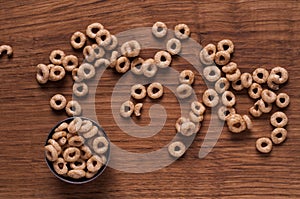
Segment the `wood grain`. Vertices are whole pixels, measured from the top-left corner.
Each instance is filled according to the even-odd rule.
[[[96,0],[78,1],[34,1],[0,1],[0,44],[13,45],[15,55],[10,60],[6,56],[0,57],[0,126],[1,136],[0,145],[2,149],[0,153],[0,198],[183,198],[300,198],[300,146],[299,130],[300,122],[299,107],[300,72],[299,68],[300,56],[300,4],[297,0],[245,1],[156,1],[152,0],[134,1],[100,1]],[[192,29],[191,37],[202,45],[215,43],[224,38],[229,38],[236,44],[233,60],[237,62],[242,72],[250,72],[261,65],[269,69],[278,65],[287,67],[291,80],[280,90],[291,94],[291,105],[285,110],[289,117],[288,140],[283,144],[275,147],[270,155],[262,155],[256,152],[254,145],[257,138],[270,135],[271,129],[268,115],[255,119],[253,131],[240,135],[231,135],[225,126],[217,144],[211,153],[203,159],[198,159],[198,152],[206,133],[209,124],[210,110],[206,115],[200,132],[184,156],[169,166],[153,172],[141,174],[128,173],[109,168],[97,180],[79,187],[61,182],[52,175],[44,161],[43,145],[50,129],[59,121],[66,118],[66,114],[53,112],[48,105],[50,97],[57,92],[65,94],[69,100],[72,96],[72,82],[69,76],[60,82],[39,86],[35,79],[35,64],[49,62],[48,57],[51,50],[62,49],[68,54],[81,54],[73,51],[69,44],[70,35],[77,30],[84,31],[86,26],[93,22],[100,22],[114,34],[137,27],[150,27],[155,21],[164,21],[170,29],[179,23],[186,23]],[[160,102],[168,111],[168,119],[163,131],[152,138],[142,139],[135,138],[123,133],[115,123],[111,114],[110,98],[114,85],[120,76],[112,71],[106,71],[97,89],[96,108],[97,117],[113,142],[126,150],[138,153],[145,153],[158,149],[167,144],[174,135],[173,126],[180,113],[178,109],[178,103],[169,90]],[[252,102],[243,91],[238,95],[237,111],[244,115]],[[184,60],[179,58],[174,60],[172,67],[180,71],[184,68],[193,68]],[[204,89],[201,77],[197,75],[195,87],[198,96],[202,95]],[[142,121],[135,121],[141,125],[146,125],[150,120],[146,110]],[[153,56],[153,51],[145,51],[145,57]],[[151,101],[146,99],[145,108],[150,107]]]

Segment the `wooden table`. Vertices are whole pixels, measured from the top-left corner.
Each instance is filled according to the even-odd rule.
[[[299,107],[300,72],[299,68],[300,54],[300,3],[296,1],[239,1],[235,2],[223,1],[100,1],[96,0],[78,1],[0,1],[0,44],[8,44],[14,47],[14,56],[9,59],[5,56],[0,57],[0,118],[1,134],[0,145],[2,149],[0,155],[0,198],[184,198],[300,198],[300,147],[299,128],[300,122]],[[216,43],[222,39],[228,38],[235,42],[235,51],[233,60],[237,62],[242,72],[251,72],[261,65],[269,70],[278,65],[286,67],[290,75],[289,81],[280,91],[288,92],[291,97],[291,104],[285,111],[289,117],[288,132],[288,140],[280,146],[275,146],[269,155],[262,155],[255,150],[255,139],[264,136],[270,136],[271,128],[268,113],[254,120],[254,130],[238,135],[232,135],[225,126],[218,142],[211,153],[203,159],[198,159],[198,153],[209,125],[210,111],[208,110],[200,131],[184,156],[170,165],[152,172],[135,174],[107,168],[103,174],[93,182],[79,186],[64,183],[55,178],[45,164],[43,146],[49,131],[57,122],[67,117],[64,112],[54,112],[49,106],[49,98],[56,93],[64,93],[69,101],[72,97],[72,83],[70,75],[61,81],[40,86],[35,79],[35,66],[40,63],[49,63],[48,57],[51,50],[62,49],[67,54],[75,54],[82,57],[79,51],[74,52],[69,43],[70,35],[76,31],[84,31],[87,25],[94,22],[100,22],[114,34],[139,27],[151,27],[155,21],[164,21],[171,30],[177,23],[186,23],[191,29],[191,38],[203,45],[210,43]],[[167,121],[162,131],[153,137],[143,139],[130,136],[122,132],[112,118],[110,102],[113,88],[120,75],[109,69],[104,74],[97,89],[96,104],[97,117],[113,143],[126,150],[137,153],[147,153],[158,149],[167,144],[175,134],[174,124],[180,113],[177,100],[168,89],[164,97],[156,103],[163,105],[168,113]],[[239,113],[246,114],[253,101],[248,98],[245,90],[237,94],[238,102],[236,108]],[[133,119],[141,126],[149,123],[148,109],[154,102],[146,98],[142,120]],[[194,70],[184,59],[174,58],[172,67],[180,71],[186,68]],[[194,88],[198,97],[201,97],[204,90],[203,81],[198,74]],[[149,57],[154,56],[154,51],[146,50],[142,56]]]

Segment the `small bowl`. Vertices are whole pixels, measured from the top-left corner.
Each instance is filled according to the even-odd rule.
[[[93,124],[94,125],[98,127],[98,129],[102,131],[103,133],[103,135],[107,140],[109,144],[108,147],[108,149],[105,154],[106,159],[107,159],[105,164],[102,165],[102,166],[96,174],[91,178],[86,178],[86,177],[79,179],[74,179],[67,176],[60,175],[57,173],[56,172],[53,167],[53,163],[46,158],[46,156],[45,155],[45,160],[47,164],[47,165],[53,174],[59,179],[65,182],[73,184],[81,184],[93,181],[95,179],[101,175],[106,168],[110,157],[110,142],[107,136],[107,135],[103,129],[99,124],[92,120],[88,118],[83,117],[79,117],[84,120],[88,120],[92,122]],[[61,121],[54,126],[50,132],[46,140],[45,146],[46,146],[49,139],[51,139],[55,129],[61,124],[64,122],[65,122],[69,124],[75,117],[71,117]]]

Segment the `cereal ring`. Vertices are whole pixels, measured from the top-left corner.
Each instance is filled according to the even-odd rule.
[[[97,34],[100,30],[104,29],[104,26],[100,23],[93,23],[89,25],[88,25],[86,29],[86,34],[89,38],[94,39],[96,38]]]
[[[234,62],[230,62],[222,67],[222,71],[227,74],[227,73],[231,74],[235,72],[238,68],[237,64]]]
[[[196,127],[194,123],[192,122],[186,121],[188,122],[184,122],[181,126],[180,131],[180,133],[185,136],[190,136],[195,133],[196,133]]]
[[[193,101],[191,104],[191,108],[192,112],[196,114],[197,115],[203,115],[206,109],[205,107],[201,102],[197,101]]]
[[[233,107],[235,105],[236,101],[235,95],[230,91],[225,91],[222,95],[221,100],[223,105],[229,107]]]
[[[132,86],[131,89],[131,95],[133,98],[138,100],[141,99],[145,98],[147,93],[146,90],[145,86],[144,86],[141,84],[136,84]]]
[[[287,70],[281,67],[274,67],[271,71],[270,75],[271,74],[273,75],[272,77],[272,81],[276,84],[285,84],[283,83],[287,82],[288,78],[288,74]]]
[[[179,99],[184,99],[189,97],[191,96],[193,92],[193,88],[190,85],[186,84],[180,84],[176,89],[176,93],[177,97],[181,98]]]
[[[53,163],[53,167],[56,173],[60,175],[63,175],[67,173],[68,171],[67,163],[65,162],[63,158],[59,158]]]
[[[205,65],[210,65],[214,63],[214,61],[216,53],[216,46],[213,44],[209,44],[207,45],[201,50],[199,55],[200,59],[200,62]]]
[[[152,83],[148,86],[147,91],[148,96],[152,99],[156,99],[160,98],[163,94],[163,87],[160,83],[156,82]]]
[[[92,126],[92,128],[86,132],[83,133],[83,137],[86,138],[90,138],[94,136],[98,133],[98,127],[96,126]]]
[[[234,73],[230,74],[231,73],[226,73],[226,77],[228,80],[229,81],[235,81],[239,79],[241,75],[241,73],[240,69],[236,69]]]
[[[277,96],[274,92],[267,89],[263,89],[265,90],[262,90],[261,95],[262,100],[266,101],[265,102],[270,104],[276,101]]]
[[[190,121],[188,119],[184,117],[179,117],[181,118],[178,118],[175,124],[175,127],[178,133],[181,132],[181,125],[184,123]]]
[[[249,98],[256,99],[260,98],[262,90],[262,88],[259,84],[255,83],[252,83],[248,90],[248,95],[251,97]]]
[[[259,152],[264,153],[270,153],[272,149],[272,142],[269,138],[263,137],[258,139],[257,138],[256,144],[256,148]]]
[[[251,85],[253,81],[252,76],[250,73],[242,73],[240,77],[242,86],[245,88],[249,88]]]
[[[121,54],[126,57],[137,57],[139,55],[141,48],[141,47],[138,41],[134,40],[129,40],[131,41],[128,41],[122,44],[121,49]]]
[[[130,117],[132,114],[134,110],[134,104],[132,102],[128,100],[129,101],[126,101],[121,105],[120,110],[120,115],[125,118]]]
[[[83,120],[80,128],[78,131],[78,133],[82,133],[80,134],[88,132],[93,127],[93,123],[89,120]]]
[[[93,150],[98,154],[102,154],[106,153],[106,152],[108,149],[109,144],[107,139],[106,138],[101,136],[102,137],[98,137],[93,140]]]
[[[60,124],[55,130],[55,132],[63,131],[67,129],[68,125],[68,123],[64,122]]]
[[[262,114],[262,112],[259,108],[258,104],[256,103],[255,102],[254,106],[253,106],[249,109],[249,113],[254,117],[260,117]]]
[[[55,110],[61,110],[65,108],[67,101],[65,97],[64,96],[60,94],[57,94],[53,96],[50,100],[50,104],[51,108],[53,108]]]
[[[141,111],[143,104],[144,103],[137,103],[134,107],[134,112],[135,116],[139,117],[140,115],[141,117]]]
[[[86,40],[86,38],[85,34],[84,34],[81,32],[78,31],[74,33],[71,37],[71,45],[74,49],[78,49],[82,48],[85,44]]]
[[[219,102],[219,97],[217,93],[214,89],[207,89],[203,94],[203,103],[208,107],[215,107]]]
[[[94,64],[94,67],[97,68],[106,68],[110,65],[110,61],[104,58],[99,58],[101,59],[97,59]]]
[[[99,30],[96,34],[96,37],[95,38],[98,45],[101,46],[105,47],[111,44],[112,39],[111,35],[109,31],[105,29],[103,29]]]
[[[60,145],[53,139],[49,139],[47,143],[52,145],[55,149],[56,150],[58,155],[60,155],[62,151],[62,149]]]
[[[204,76],[206,80],[208,80],[210,82],[214,82],[218,80],[218,78],[219,80],[221,76],[221,72],[220,69],[216,66],[208,66],[204,68],[203,73]]]
[[[192,111],[189,112],[189,117],[190,121],[195,122],[193,123],[198,123],[202,121],[203,121],[204,117],[203,115],[198,115],[196,114]]]
[[[95,172],[99,171],[103,164],[102,163],[102,159],[97,155],[93,155],[92,157],[88,159],[87,164],[87,170],[91,172]]]
[[[62,79],[62,77],[63,79],[65,75],[65,71],[63,67],[58,65],[56,65],[50,69],[49,78],[50,81],[58,81]]]
[[[244,120],[246,123],[247,129],[251,130],[253,126],[252,122],[249,116],[248,115],[244,115],[242,116]]]
[[[49,68],[44,64],[38,64],[36,68],[37,69],[36,80],[39,82],[37,83],[43,84],[47,83],[47,82],[49,79],[49,73],[50,75]]]
[[[270,120],[271,124],[275,127],[279,127],[280,128],[286,126],[288,122],[288,118],[285,113],[281,112],[282,111],[278,111],[274,113],[271,116]]]
[[[280,108],[284,108],[288,106],[290,102],[290,99],[288,94],[286,93],[279,93],[277,96],[276,101],[276,105]]]
[[[0,48],[0,57],[2,54],[6,54],[8,57],[12,56],[13,52],[13,50],[11,46],[7,45],[1,45]]]
[[[276,75],[271,73],[269,76],[268,81],[267,79],[267,84],[270,89],[275,90],[279,90],[279,85],[274,82],[273,80],[276,79]]]
[[[78,170],[79,169],[84,170],[86,166],[86,162],[84,160],[80,159],[77,160],[77,161],[70,163],[70,167],[73,169]]]
[[[229,81],[225,78],[223,77],[222,77],[215,83],[215,87],[214,87],[217,93],[221,94],[227,90],[229,89],[230,85]]]
[[[66,148],[63,152],[63,157],[65,161],[69,162],[73,162],[77,161],[80,157],[80,150],[78,148],[74,147],[70,147]]]
[[[88,45],[89,46],[85,46],[83,50],[83,56],[86,62],[93,62],[95,60],[95,56],[94,49],[93,50],[92,46]]]
[[[116,66],[115,67],[117,72],[120,73],[125,73],[129,70],[130,66],[130,62],[128,58],[123,56],[122,56],[118,58],[116,64]]]
[[[167,30],[168,30],[166,25],[164,24],[166,23],[160,22],[155,22],[157,23],[153,24],[152,29],[152,34],[157,38],[161,38],[167,35]]]
[[[176,25],[174,29],[175,35],[177,38],[183,40],[189,38],[190,32],[190,28],[185,24],[180,24]]]
[[[257,68],[257,69],[253,71],[252,77],[254,81],[260,84],[266,83],[269,76],[269,72],[264,68]]]
[[[50,54],[49,59],[51,62],[52,63],[56,65],[58,65],[62,64],[62,61],[65,56],[65,53],[61,50],[53,50]]]
[[[77,72],[79,77],[83,78],[84,79],[90,79],[94,77],[95,75],[95,68],[93,67],[94,66],[88,63],[84,63],[80,65]]]
[[[57,142],[60,146],[64,146],[67,142],[67,138],[66,137],[63,137],[59,138]]]
[[[154,60],[152,58],[148,58],[150,59],[145,60],[142,65],[142,67],[141,65],[144,76],[148,77],[149,78],[154,77],[156,74],[158,69],[156,65]]]
[[[69,124],[67,130],[68,128],[68,132],[74,134],[78,132],[78,131],[81,127],[83,121],[82,120],[80,117],[75,117]]]
[[[78,97],[82,97],[87,95],[89,91],[87,84],[83,82],[79,82],[81,83],[74,83],[73,86],[73,94]]]
[[[266,102],[261,99],[257,101],[254,105],[258,105],[259,110],[263,113],[267,113],[271,112],[272,108],[272,104],[270,104]]]
[[[274,144],[280,144],[286,140],[287,136],[287,130],[283,128],[276,128],[272,131],[271,135],[271,139]]]
[[[221,106],[220,108],[219,106],[218,112],[218,116],[220,120],[225,121],[228,119],[229,115],[235,114],[236,113],[235,109],[231,107]]]
[[[83,144],[80,148],[81,154],[80,158],[84,160],[85,160],[89,159],[92,155],[92,151],[91,150],[88,146],[84,145]]]
[[[92,44],[92,46],[91,46],[93,50],[93,52],[95,59],[99,59],[104,57],[105,53],[105,50],[101,47],[96,44]]]
[[[131,72],[136,75],[141,75],[143,74],[142,67],[143,62],[144,64],[144,59],[143,59],[139,57],[135,58],[131,63]]]
[[[118,40],[116,36],[115,35],[111,35],[111,40],[110,44],[104,47],[107,51],[111,51],[115,49],[118,45]]]
[[[184,70],[180,73],[179,78],[179,82],[182,84],[189,84],[189,85],[193,84],[194,80],[194,73],[190,70]]]
[[[228,62],[229,64],[230,58],[230,53],[229,53],[226,51],[220,51],[216,53],[215,58],[215,63],[218,65],[223,66],[227,64]]]
[[[50,144],[48,145],[47,145],[43,148],[45,148],[45,153],[46,157],[49,161],[53,161],[52,162],[57,160],[58,159],[58,155],[57,151],[54,147],[54,146]]]
[[[65,56],[62,60],[62,64],[65,70],[67,71],[71,71],[76,68],[77,68],[78,64],[78,58],[76,56],[72,55],[69,55]]]
[[[67,136],[67,132],[65,131],[59,131],[55,132],[52,136],[52,139],[57,140],[60,138],[65,137]]]
[[[73,100],[72,100],[68,102],[65,108],[66,112],[68,116],[77,116],[81,115],[82,111],[81,106],[77,101]]]
[[[164,51],[158,51],[154,56],[154,60],[156,65],[160,68],[166,68],[170,65],[172,60],[171,56],[168,52]]]
[[[84,143],[84,138],[80,136],[75,135],[68,139],[68,143],[70,146],[79,147],[83,145]]]
[[[234,45],[232,41],[228,39],[224,39],[220,41],[219,41],[217,45],[217,50],[220,51],[225,51],[231,54],[232,53],[234,52]]]
[[[176,39],[177,38],[173,38],[169,40],[168,39],[166,46],[167,51],[172,55],[176,55],[180,53],[182,46],[181,48],[181,44],[180,40]]]
[[[112,68],[114,68],[117,62],[117,60],[120,56],[118,51],[112,51],[110,58],[110,65],[108,65]]]
[[[234,81],[233,81],[231,85],[234,90],[236,91],[240,91],[245,87],[243,87],[241,79],[240,78],[238,79]]]
[[[79,179],[85,177],[85,173],[87,173],[83,170],[78,169],[74,169],[69,171],[68,171],[67,175],[72,178],[75,179]]]
[[[240,133],[246,130],[247,126],[245,121],[241,115],[237,114],[232,114],[230,115],[229,115],[226,121],[228,126],[229,131],[233,132],[234,133]]]
[[[83,81],[83,77],[79,76],[78,75],[78,68],[76,68],[72,70],[72,78],[75,82],[79,82]]]
[[[178,158],[182,156],[185,152],[186,151],[186,147],[181,141],[177,141],[172,143],[168,146],[168,151],[170,155],[176,158]]]

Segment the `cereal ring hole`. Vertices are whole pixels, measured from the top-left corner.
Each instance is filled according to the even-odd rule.
[[[222,90],[225,86],[225,83],[220,83],[219,86]]]
[[[214,95],[209,95],[208,98],[210,101],[213,101],[215,97]]]
[[[84,69],[84,73],[87,74],[88,74],[92,71],[90,69],[85,67]]]
[[[98,163],[97,161],[92,161],[92,165],[95,167]]]
[[[59,106],[62,102],[61,100],[57,100],[56,99],[55,104]]]
[[[56,70],[55,72],[54,70],[54,74],[58,76],[61,74],[61,71]]]
[[[277,123],[281,123],[283,119],[281,117],[277,117],[276,119]]]
[[[225,61],[225,58],[222,54],[219,59],[221,61]]]
[[[226,116],[228,116],[230,113],[230,111],[228,110],[226,110],[222,113]]]
[[[281,98],[278,100],[282,103],[285,103],[285,98]]]
[[[126,112],[128,112],[132,109],[128,106],[124,106],[124,111]]]
[[[92,33],[97,34],[97,31],[98,33],[100,29],[97,27],[93,27],[91,30]]]
[[[138,88],[136,89],[135,90],[136,95],[137,94],[141,94],[142,90],[143,89]]]
[[[158,28],[157,26],[157,32],[159,32],[163,31],[163,28],[159,26]]]
[[[166,57],[165,56],[161,56],[160,61],[164,62],[167,61]]]
[[[100,36],[100,37],[102,41],[105,41],[107,37],[105,34],[103,35]]]
[[[280,79],[282,77],[282,73],[280,72],[276,72],[278,73],[274,73],[278,76],[279,76]]]
[[[241,80],[239,80],[234,83],[237,85],[241,85]]]
[[[74,41],[79,44],[80,42],[81,44],[81,39],[78,35],[78,37],[76,37]]]
[[[64,163],[61,163],[61,162],[57,164],[60,169],[63,169],[64,165]]]
[[[75,166],[80,166],[84,163],[80,161],[76,161],[75,163],[74,161]]]
[[[228,95],[227,94],[226,99],[229,101],[233,100],[232,99],[232,97]]]
[[[176,151],[180,151],[182,149],[178,146],[175,146],[174,150]]]
[[[240,128],[241,127],[241,123],[239,122],[236,123],[232,125],[236,128]]]
[[[214,70],[211,70],[209,74],[209,76],[214,76],[216,74]]]
[[[282,133],[280,133],[276,134],[277,139],[278,138],[281,138],[282,137]]]
[[[152,90],[153,95],[154,94],[159,92],[160,90],[158,88],[154,87]]]
[[[258,92],[258,88],[254,88],[252,91],[254,91],[252,92],[256,94]]]
[[[266,147],[269,145],[265,142],[262,142],[261,145],[261,147],[265,148]]]
[[[171,49],[174,50],[177,48],[176,42],[175,44],[174,42],[171,46]]]
[[[228,50],[229,49],[229,45],[225,44],[223,46],[224,51]]]
[[[74,157],[76,154],[76,152],[71,152],[73,153],[69,153],[69,157]],[[76,141],[75,140],[75,142],[76,142]]]

